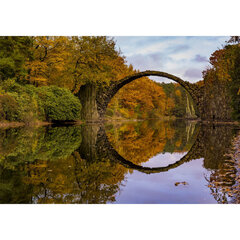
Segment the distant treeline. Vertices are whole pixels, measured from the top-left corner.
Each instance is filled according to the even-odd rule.
[[[153,81],[148,78],[141,78],[127,85],[119,91],[119,92],[113,99],[110,103],[107,112],[107,116],[112,117],[135,118],[139,119],[152,118],[170,117],[185,118],[196,118],[198,113],[195,109],[196,109],[195,105],[191,97],[186,90],[176,83],[157,83]]]

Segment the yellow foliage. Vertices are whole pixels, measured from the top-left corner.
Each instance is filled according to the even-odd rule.
[[[166,102],[166,96],[164,91],[162,87],[158,85],[153,81],[146,77],[143,77],[132,82],[132,83],[128,84],[121,89],[119,91],[109,104],[109,107],[112,107],[114,103],[119,102],[119,108],[120,113],[124,113],[124,116],[128,115],[130,117],[138,117],[142,118],[151,117],[158,117],[164,115]],[[149,116],[150,112],[154,115]]]
[[[180,90],[176,90],[175,93],[178,97],[181,97],[181,91]]]
[[[52,84],[65,87],[70,87],[68,82],[72,80],[71,73],[71,63],[70,38],[66,37],[45,37],[41,36],[39,37],[34,37],[34,43],[32,48],[33,54],[33,60],[29,60],[26,64],[27,68],[29,69],[29,73],[28,80],[32,83],[36,85],[52,85]]]

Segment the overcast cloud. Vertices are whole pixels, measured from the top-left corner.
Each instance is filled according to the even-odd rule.
[[[212,52],[222,47],[229,38],[220,36],[216,37],[145,37],[127,37],[122,36],[118,37],[114,37],[117,42],[117,45],[121,50],[126,59],[128,64],[132,64],[134,68],[142,71],[149,70],[157,70],[167,72],[175,75],[185,80],[192,82],[196,82],[202,78],[202,72],[209,65],[208,60]],[[169,82],[169,80],[155,77],[150,77],[155,80],[160,81]]]

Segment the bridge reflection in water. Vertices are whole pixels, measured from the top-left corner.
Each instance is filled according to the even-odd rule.
[[[232,187],[236,184],[237,171],[233,164],[225,155],[229,150],[235,131],[233,127],[225,125],[201,125],[196,122],[172,121],[152,121],[113,123],[105,125],[97,125],[52,127],[33,129],[24,128],[3,130],[0,131],[0,148],[1,152],[0,169],[0,203],[109,203],[113,202],[136,203],[211,203],[218,202],[223,203],[234,202],[238,193],[237,189]],[[164,159],[166,165],[157,167],[147,166],[153,159]],[[186,182],[185,185],[177,185],[175,181]]]

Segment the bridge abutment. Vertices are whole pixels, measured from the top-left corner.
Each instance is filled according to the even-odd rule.
[[[81,86],[78,96],[82,105],[81,115],[81,119],[82,119],[88,122],[98,122],[102,119],[101,118],[97,109],[97,100],[96,102],[97,94],[97,87],[93,84],[87,84],[82,86]]]

